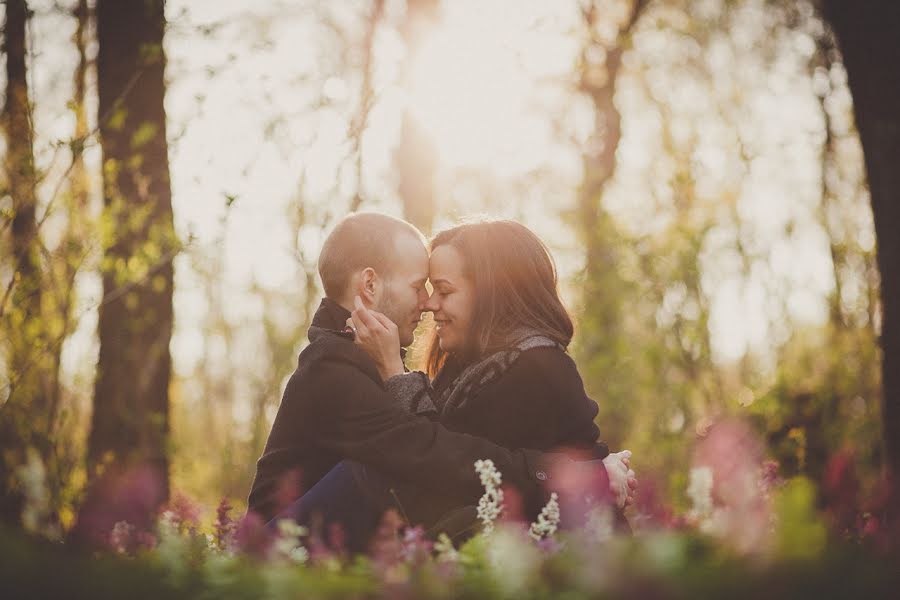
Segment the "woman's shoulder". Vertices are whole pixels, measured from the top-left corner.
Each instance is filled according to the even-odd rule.
[[[532,382],[540,387],[557,387],[568,384],[582,385],[575,362],[562,346],[555,344],[553,345],[542,345],[518,349],[515,358],[509,368],[507,375],[512,379],[521,379]]]
[[[574,361],[565,348],[556,342],[548,340],[544,342],[529,344],[526,342],[516,348],[518,355],[513,364],[526,365],[532,367],[545,367],[549,368],[558,367],[575,367]]]

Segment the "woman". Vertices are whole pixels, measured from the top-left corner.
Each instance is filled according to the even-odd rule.
[[[426,372],[405,373],[395,327],[381,315],[368,310],[359,302],[351,317],[357,341],[377,363],[388,390],[410,411],[436,418],[449,429],[482,437],[509,448],[531,448],[545,451],[571,449],[590,457],[595,450],[599,431],[594,421],[598,411],[596,403],[587,396],[580,376],[566,349],[573,335],[573,324],[558,295],[556,270],[547,248],[531,230],[513,221],[488,221],[460,225],[442,232],[432,240],[429,279],[434,290],[425,308],[434,314],[435,328],[426,357]],[[630,502],[629,489],[636,486],[626,452],[610,456],[607,465],[620,505]]]

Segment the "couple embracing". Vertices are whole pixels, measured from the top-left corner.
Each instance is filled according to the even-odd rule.
[[[521,517],[534,518],[552,491],[560,491],[563,526],[577,527],[584,518],[587,496],[611,503],[618,514],[631,502],[636,483],[627,451],[611,454],[599,437],[596,403],[586,395],[580,375],[566,351],[574,325],[558,296],[556,269],[547,248],[532,231],[514,221],[490,221],[462,224],[437,234],[428,247],[421,233],[409,223],[377,213],[355,213],[340,221],[325,241],[317,264],[325,294],[308,331],[309,341],[285,390],[250,491],[249,508],[273,528],[282,517],[329,531],[339,526],[347,550],[363,551],[386,510],[395,509],[410,522],[461,540],[478,529],[475,505],[483,492],[473,463],[489,458],[521,500]],[[427,349],[425,372],[407,371],[402,360],[423,312],[432,312],[436,326]],[[596,488],[565,495],[574,475]]]

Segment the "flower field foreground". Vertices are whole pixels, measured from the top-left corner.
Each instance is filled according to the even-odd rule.
[[[476,536],[457,550],[426,542],[414,531],[399,536],[370,556],[352,558],[329,555],[300,557],[286,548],[275,548],[267,558],[211,549],[206,536],[191,531],[161,531],[158,545],[129,557],[110,555],[86,556],[47,542],[21,538],[4,532],[0,544],[0,570],[6,598],[377,598],[585,598],[592,597],[659,598],[704,598],[893,597],[900,585],[897,555],[885,554],[859,544],[825,543],[814,523],[799,524],[794,538],[781,540],[779,552],[766,558],[742,556],[707,536],[693,532],[663,532],[601,541],[573,535],[559,535],[551,542],[533,543],[524,530],[500,524],[490,536]]]
[[[873,512],[863,511],[846,457],[835,458],[822,504],[811,482],[803,478],[779,480],[774,464],[755,465],[732,458],[745,455],[729,452],[691,470],[687,492],[692,507],[681,516],[664,507],[648,491],[629,514],[635,535],[615,535],[610,508],[595,506],[581,528],[558,531],[560,506],[554,493],[534,524],[506,519],[501,476],[487,460],[476,466],[486,490],[478,509],[482,532],[457,546],[444,535],[430,541],[420,527],[406,526],[395,512],[387,513],[367,555],[350,556],[340,550],[340,532],[330,531],[326,539],[289,520],[281,521],[275,533],[250,516],[235,521],[225,500],[219,505],[212,527],[200,527],[201,508],[178,496],[160,516],[153,531],[140,531],[128,522],[117,522],[108,536],[108,552],[91,553],[41,538],[3,530],[0,540],[0,573],[6,598],[517,598],[704,598],[895,597],[900,584],[896,533]]]

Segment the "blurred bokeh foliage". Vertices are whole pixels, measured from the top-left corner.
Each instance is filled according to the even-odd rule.
[[[352,208],[381,210],[409,218],[427,232],[477,214],[521,219],[547,241],[560,265],[561,287],[578,327],[572,350],[590,395],[598,401],[601,433],[614,449],[628,448],[647,492],[678,512],[686,511],[690,468],[714,424],[735,419],[751,424],[782,478],[800,478],[782,496],[782,551],[801,561],[771,569],[750,588],[701,580],[712,561],[701,542],[673,541],[692,570],[682,577],[683,592],[791,589],[794,576],[824,590],[836,582],[834,564],[865,560],[839,549],[813,568],[802,561],[822,537],[814,507],[826,506],[835,457],[851,457],[859,480],[858,517],[880,486],[880,305],[872,217],[846,76],[830,32],[811,2],[762,0],[585,0],[554,4],[491,2],[485,12],[438,2],[285,3],[272,0],[241,11],[170,1],[167,11],[167,112],[176,242],[168,240],[175,262],[169,452],[171,487],[212,508],[225,496],[240,512],[286,379],[292,371],[319,296],[315,257],[327,228]],[[101,210],[101,169],[97,127],[92,3],[32,1],[30,19],[35,182],[40,255],[28,255],[41,277],[22,281],[13,231],[15,173],[7,170],[0,199],[0,317],[0,403],[4,403],[4,459],[17,465],[7,473],[52,538],[72,526],[88,480],[85,464],[98,348],[97,329],[103,249],[123,241],[122,216]],[[489,33],[470,40],[474,48],[494,49],[493,27],[519,62],[484,64],[517,69],[516,104],[493,89],[455,89],[468,84],[442,62],[420,65],[416,56],[464,46],[458,24]],[[164,249],[149,244],[136,259],[114,264],[126,300],[132,283],[150,278]],[[87,564],[71,581],[105,581],[107,564]],[[35,280],[44,292],[36,312],[16,300]],[[198,581],[165,589],[190,595],[212,585],[193,569]],[[446,122],[477,137],[471,148],[447,132]],[[154,581],[155,567],[129,564],[137,580]],[[527,51],[538,41],[549,47],[546,66]],[[510,140],[494,147],[476,136],[477,129]],[[498,93],[501,113],[473,99]],[[142,228],[148,215],[130,210],[130,225]],[[453,92],[451,108],[426,102]],[[133,144],[141,145],[156,132],[144,127]],[[237,593],[244,581],[237,576],[222,589]],[[505,129],[501,118],[506,108],[518,119]],[[667,576],[645,582],[650,589],[671,583]],[[511,137],[519,130],[540,132],[532,139]],[[433,81],[462,81],[445,90]]]

